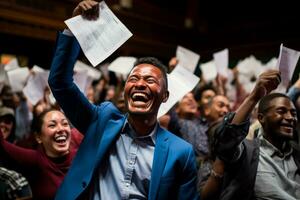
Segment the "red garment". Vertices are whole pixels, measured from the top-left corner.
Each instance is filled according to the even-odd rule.
[[[36,150],[22,148],[12,144],[4,140],[0,132],[0,143],[1,153],[10,158],[23,173],[29,174],[28,178],[32,191],[33,195],[33,199],[44,200],[53,200],[55,196],[57,190],[69,168],[74,157],[76,152],[75,150],[71,150],[70,153],[65,156],[58,158],[51,158],[46,155],[42,147],[40,147]]]
[[[71,141],[70,145],[72,149],[78,150],[79,147],[82,141],[84,136],[83,135],[83,134],[79,132],[76,128],[72,128],[71,131],[72,136],[71,137]]]

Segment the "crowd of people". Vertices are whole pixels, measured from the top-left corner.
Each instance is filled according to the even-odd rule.
[[[219,74],[215,81],[206,81],[203,77],[194,89],[189,92],[164,115],[158,118],[158,111],[162,103],[167,102],[169,97],[167,73],[171,72],[178,62],[176,57],[172,58],[167,66],[154,57],[138,58],[127,78],[123,80],[118,78],[113,81],[106,76],[92,82],[84,94],[73,81],[74,65],[81,50],[78,41],[67,28],[58,34],[55,50],[44,98],[32,105],[22,93],[13,92],[9,85],[3,85],[0,94],[0,199],[56,199],[60,200],[89,199],[162,199],[232,199],[274,199],[295,200],[300,199],[300,141],[298,132],[300,124],[297,120],[300,113],[300,78],[288,88],[286,93],[273,92],[281,83],[281,76],[279,70],[267,70],[260,74],[252,91],[247,93],[239,82],[238,72],[235,68],[235,86],[237,96],[234,101],[229,98],[225,86],[227,79]],[[94,19],[98,12],[96,1],[88,0],[79,3],[73,12],[73,17],[81,14],[89,19]],[[49,100],[50,90],[55,98],[55,103]]]

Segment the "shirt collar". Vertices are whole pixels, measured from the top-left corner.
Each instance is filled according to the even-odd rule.
[[[258,137],[261,143],[261,147],[264,148],[265,152],[271,157],[278,156],[282,158],[290,156],[292,154],[293,150],[290,146],[289,143],[285,142],[284,145],[285,145],[284,150],[285,148],[284,152],[282,152],[278,149],[276,147],[263,137],[263,130],[264,129],[260,128],[258,133]]]
[[[154,146],[155,146],[156,140],[156,134],[158,127],[158,123],[156,123],[154,128],[149,135],[143,136],[137,136],[137,135],[135,131],[128,121],[127,117],[126,119],[121,130],[121,134],[127,134],[134,139],[143,140],[145,140],[150,139]]]

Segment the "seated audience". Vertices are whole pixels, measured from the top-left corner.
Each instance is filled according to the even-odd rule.
[[[296,108],[288,96],[278,93],[269,93],[276,88],[280,82],[280,73],[276,70],[271,70],[261,74],[255,87],[251,93],[239,108],[235,114],[231,113],[225,117],[223,122],[216,132],[216,141],[215,145],[216,151],[216,155],[225,163],[226,169],[222,175],[222,184],[219,199],[300,199],[300,177],[299,173],[300,165],[300,155],[299,146],[292,142],[294,138],[294,133],[296,128],[297,118]],[[261,124],[258,136],[252,140],[245,139],[249,128],[249,117],[251,112],[259,100],[258,113],[258,119]]]

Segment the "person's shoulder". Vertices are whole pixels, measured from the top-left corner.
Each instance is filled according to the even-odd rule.
[[[120,112],[118,109],[112,102],[108,101],[105,101],[101,103],[98,105],[98,111],[103,111],[103,110],[107,112],[107,111],[116,112]]]
[[[97,106],[97,110],[100,115],[101,116],[105,118],[108,117],[108,118],[112,118],[117,119],[121,117],[125,117],[124,116],[120,111],[113,103],[109,101],[104,101],[106,102],[103,102]]]

